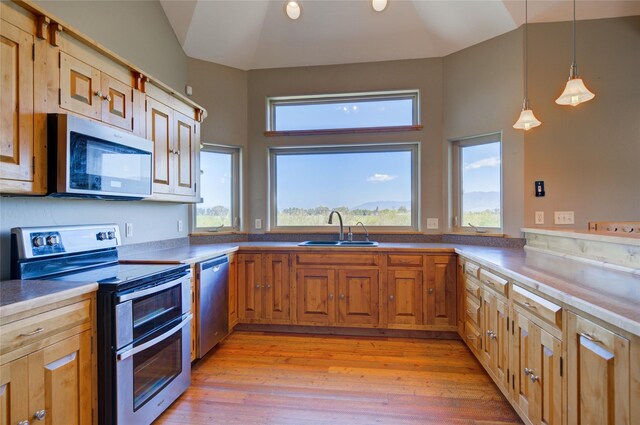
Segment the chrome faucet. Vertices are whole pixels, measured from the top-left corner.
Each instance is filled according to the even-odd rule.
[[[361,225],[363,228],[365,232],[365,239],[368,243],[369,239],[369,235],[368,230],[365,225],[361,222],[360,221],[356,223],[356,226]]]
[[[329,216],[328,223],[329,224],[333,224],[333,221],[332,221],[334,213],[337,214],[339,221],[339,234],[338,238],[339,242],[344,240],[344,233],[343,220],[341,215],[338,211],[334,210],[332,210]]]

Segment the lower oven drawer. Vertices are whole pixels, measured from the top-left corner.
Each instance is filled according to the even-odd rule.
[[[183,393],[190,384],[190,367],[191,313],[177,324],[169,327],[166,332],[120,351],[115,354],[115,362],[116,378],[113,395],[115,402],[117,424],[150,424],[178,397]]]

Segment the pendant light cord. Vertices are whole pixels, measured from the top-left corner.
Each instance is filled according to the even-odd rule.
[[[573,61],[570,70],[570,79],[579,77],[578,76],[576,57],[576,0],[573,0],[573,56]]]
[[[525,15],[524,38],[524,100],[523,109],[528,109],[528,0],[525,0]]]

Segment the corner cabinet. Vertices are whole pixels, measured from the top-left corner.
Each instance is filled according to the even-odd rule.
[[[91,295],[69,300],[70,304],[43,307],[4,318],[0,329],[2,342],[0,372],[0,423],[12,424],[45,422],[52,425],[81,424],[92,424],[96,397],[96,380],[93,318],[95,314],[95,297]]]

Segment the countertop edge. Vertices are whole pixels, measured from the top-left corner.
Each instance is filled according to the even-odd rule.
[[[5,318],[18,313],[63,301],[75,297],[87,294],[98,290],[98,283],[95,282],[91,283],[83,284],[76,287],[54,292],[49,294],[27,299],[3,306],[0,306],[0,318]]]

